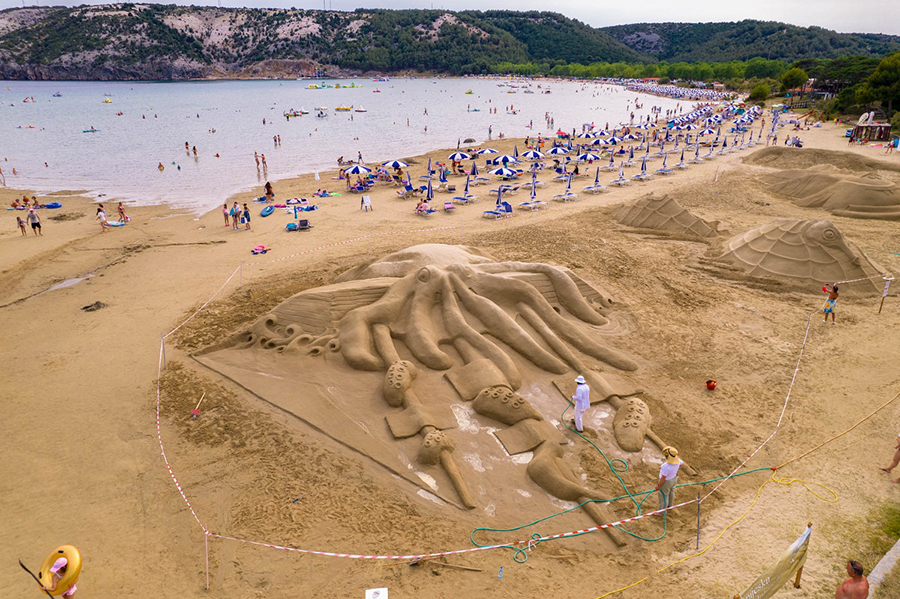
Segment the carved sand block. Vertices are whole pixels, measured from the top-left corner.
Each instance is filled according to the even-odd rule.
[[[633,452],[641,451],[648,430],[652,420],[648,406],[640,399],[636,397],[630,397],[617,409],[613,424],[614,433],[617,442],[623,450]]]
[[[839,170],[828,165],[820,165],[807,169],[797,169],[785,170],[768,175],[764,179],[771,191],[787,196],[798,206],[823,208],[837,215],[858,218],[893,220],[900,220],[900,186],[871,172],[859,177],[854,173]]]
[[[848,242],[830,220],[807,220],[783,218],[772,221],[728,240],[720,259],[736,266],[750,275],[775,277],[811,288],[817,288],[824,283],[859,279],[874,278],[851,284],[854,292],[875,293],[884,286],[879,279],[886,271],[870,259],[856,246]]]
[[[495,386],[483,389],[474,400],[473,408],[477,413],[508,425],[512,425],[524,419],[543,420],[541,414],[536,410],[523,398],[505,386]]]
[[[649,194],[631,203],[621,206],[615,214],[614,218],[621,223],[630,227],[671,231],[677,233],[709,238],[717,236],[716,229],[717,223],[704,221],[684,208],[675,200],[667,195],[659,196]]]
[[[545,420],[539,420],[525,419],[507,428],[499,430],[495,433],[496,437],[500,441],[507,453],[514,455],[533,450],[545,442],[565,445],[569,442],[560,431]]]

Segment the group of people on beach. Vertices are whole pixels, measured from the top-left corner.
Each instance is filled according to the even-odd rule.
[[[244,230],[251,230],[251,215],[247,202],[240,206],[236,200],[230,208],[227,203],[223,204],[222,210],[225,226],[231,225],[232,230],[240,230],[239,223],[244,225]]]

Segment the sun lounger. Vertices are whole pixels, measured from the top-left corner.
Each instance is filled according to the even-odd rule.
[[[632,180],[639,181],[646,181],[650,180],[652,177],[651,173],[646,172],[642,172],[632,176]]]
[[[402,190],[398,190],[397,193],[400,198],[406,198],[414,196],[419,191],[411,185],[406,185]]]
[[[425,210],[420,210],[416,209],[415,212],[418,216],[428,216],[436,212],[436,210],[431,208],[429,208]]]
[[[565,193],[552,196],[552,199],[555,201],[564,202],[577,201],[578,197],[576,194],[569,192],[570,193]]]
[[[498,210],[493,210],[483,211],[483,218],[490,218],[497,219],[502,218],[506,216],[505,212],[502,212]]]
[[[301,219],[294,223],[287,223],[286,228],[287,231],[292,231],[311,230],[312,226],[308,219]]]
[[[608,192],[608,188],[602,185],[598,184],[596,185],[592,185],[584,187],[583,190],[585,192],[594,194]]]
[[[656,169],[656,171],[655,172],[661,175],[666,175],[670,174],[674,172],[672,168],[664,167],[662,168]]]
[[[456,193],[456,186],[452,184],[446,183],[441,183],[438,187],[436,191],[448,193]]]
[[[446,212],[451,212],[455,210],[456,206],[451,202],[444,202],[443,205],[443,210]]]
[[[609,185],[622,186],[626,186],[630,184],[630,180],[628,179],[623,176],[611,181],[610,181]]]
[[[535,180],[534,183],[534,187],[537,188],[541,188],[545,187],[545,183],[544,182],[539,180]],[[522,184],[522,187],[529,188],[529,190],[532,186],[532,182],[527,182]]]
[[[464,196],[458,196],[454,197],[452,201],[457,204],[465,205],[477,202],[477,197],[470,195]]]

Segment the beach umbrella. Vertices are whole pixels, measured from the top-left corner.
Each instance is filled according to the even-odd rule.
[[[490,148],[484,148],[478,151],[475,153],[479,155],[494,154],[498,153],[498,151],[494,149]]]
[[[629,151],[629,157],[628,155],[629,160],[632,160],[634,157],[634,146],[630,146]]]
[[[467,176],[464,189],[464,195],[468,197],[469,192],[470,182],[469,174]]]
[[[706,128],[699,132],[698,135],[705,135],[714,134],[715,130],[711,128]]]
[[[497,195],[496,206],[500,206],[502,202],[502,194],[503,190],[502,186],[499,186],[497,190]]]
[[[369,173],[371,172],[371,169],[361,165],[355,165],[349,168],[348,168],[343,171],[345,174],[352,175],[357,175]]]
[[[405,168],[409,166],[408,164],[402,161],[396,160],[386,162],[382,163],[382,167],[383,166],[390,168]]]
[[[586,152],[577,156],[577,159],[583,161],[589,161],[600,160],[601,156],[590,152]]]
[[[599,177],[600,169],[598,166],[596,170],[594,185],[599,187]],[[611,164],[615,165],[613,161],[612,163],[612,156],[611,159]]]
[[[532,176],[531,195],[531,200],[535,200],[536,198],[536,188],[537,176],[536,171],[534,171]]]
[[[634,140],[638,139],[638,136],[635,134],[631,133],[624,135],[623,139],[628,140]]]
[[[567,137],[570,135],[566,132],[561,130],[557,130],[556,135],[559,137]]]
[[[432,181],[430,178],[428,181],[426,196],[426,199],[430,201],[433,200],[433,196]]]
[[[646,172],[646,157],[642,158],[642,164],[641,168],[642,174],[645,174]]]
[[[553,148],[549,151],[549,154],[554,155],[563,155],[567,153],[568,153],[568,149],[558,146]]]
[[[470,175],[471,174],[473,176],[477,176],[478,174],[478,169],[475,161],[473,159],[473,162]]]
[[[431,157],[429,157],[427,168],[427,174],[429,175],[433,174],[432,163]]]
[[[685,151],[683,147],[680,158],[680,163],[683,164],[684,162],[684,153]]]
[[[505,155],[500,155],[492,159],[491,163],[496,164],[516,163],[519,162],[518,157],[511,155],[507,155],[503,154]]]
[[[544,157],[544,155],[542,152],[534,150],[530,150],[523,153],[522,157],[532,160],[538,160]]]
[[[614,136],[610,136],[612,137],[607,138],[607,142],[611,144],[617,144],[624,140],[622,139],[624,138]]]
[[[409,171],[408,169],[406,172],[406,186],[411,186],[411,181]]]
[[[447,182],[447,180],[444,168],[440,168],[439,175],[439,180],[442,184]]]
[[[573,175],[570,174],[568,178],[567,183],[566,192],[567,194],[571,192],[571,186]]]
[[[605,140],[607,139],[599,138],[595,138],[591,143],[591,145],[607,145],[610,143]]]
[[[624,178],[624,163],[620,161],[620,167],[618,176],[619,180],[623,180]]]
[[[465,160],[470,158],[469,154],[462,152],[455,152],[448,156],[448,159],[452,161],[460,161]]]
[[[578,138],[586,139],[587,138],[593,138],[594,136],[595,135],[589,132],[584,132],[582,133],[577,135]]]
[[[506,177],[511,177],[516,175],[516,171],[505,167],[502,167],[489,171],[489,174]]]
[[[514,151],[513,156],[517,158],[518,158],[519,154],[517,149],[517,145],[514,145]]]
[[[662,165],[662,169],[666,169],[667,165],[667,155],[665,155],[664,158]]]

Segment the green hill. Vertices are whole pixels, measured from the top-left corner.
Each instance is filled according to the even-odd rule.
[[[661,61],[679,62],[747,60],[756,57],[789,62],[810,58],[835,58],[852,55],[878,57],[900,49],[900,36],[877,34],[844,34],[817,27],[801,27],[775,22],[746,20],[738,22],[716,23],[644,23],[601,28],[604,32],[637,51]]]

